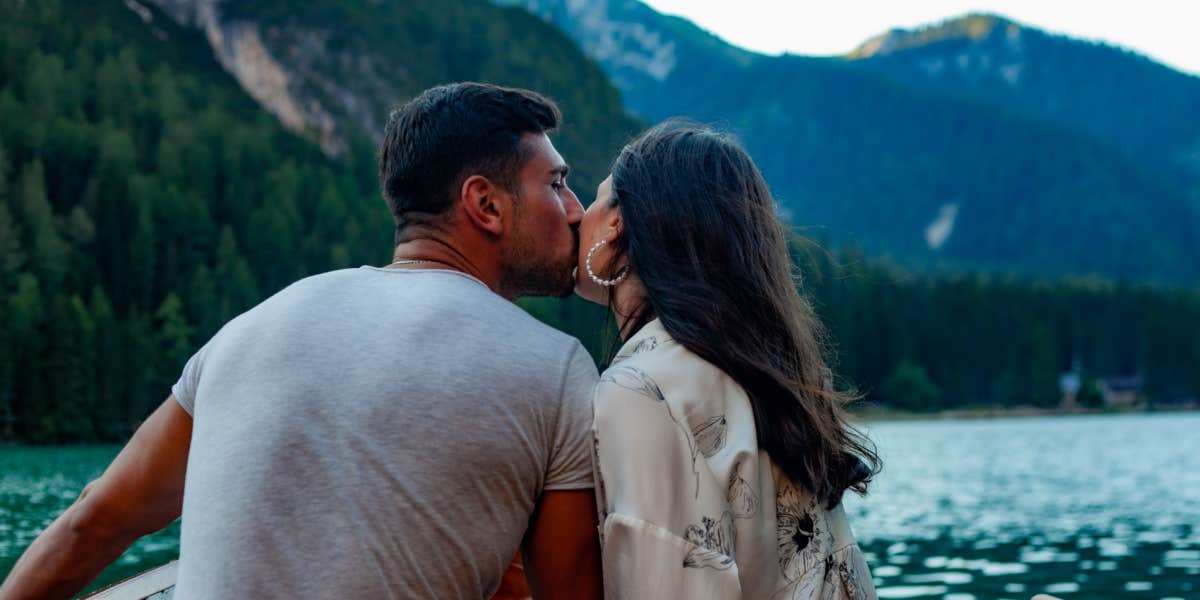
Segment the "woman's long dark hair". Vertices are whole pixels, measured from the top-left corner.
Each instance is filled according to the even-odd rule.
[[[797,293],[798,276],[793,269],[783,228],[767,186],[749,155],[727,135],[693,124],[674,120],[648,130],[624,148],[612,167],[613,200],[622,213],[624,232],[613,244],[614,258],[624,255],[647,292],[622,332],[626,337],[656,316],[674,339],[736,380],[750,396],[760,446],[789,478],[833,509],[848,488],[862,494],[881,464],[868,439],[847,423],[842,407],[851,397],[834,389],[825,358],[824,331],[808,302]]]

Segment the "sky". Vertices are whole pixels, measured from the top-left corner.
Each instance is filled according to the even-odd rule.
[[[1192,75],[1200,75],[1200,0],[820,0],[642,0],[661,12],[683,16],[735,45],[767,54],[791,53],[809,55],[829,55],[846,53],[867,39],[895,27],[913,28],[972,12],[994,13],[1051,32],[1127,48]]]

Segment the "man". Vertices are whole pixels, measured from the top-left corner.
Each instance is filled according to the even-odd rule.
[[[79,591],[136,539],[184,516],[176,598],[298,597],[303,598],[484,598],[496,590],[506,566],[520,546],[531,588],[536,598],[599,597],[600,568],[591,473],[590,397],[598,374],[579,342],[540,324],[509,301],[520,295],[566,295],[572,291],[582,206],[566,184],[567,167],[546,135],[561,119],[553,103],[529,91],[466,83],[432,88],[399,109],[390,118],[380,158],[381,187],[396,221],[397,244],[392,265],[335,271],[301,280],[230,322],[189,361],[167,401],[148,419],[113,463],[26,551],[0,590],[3,599],[67,597]]]

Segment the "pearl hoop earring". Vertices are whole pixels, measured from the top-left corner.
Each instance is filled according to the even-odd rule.
[[[591,265],[591,261],[595,252],[608,242],[602,238],[598,243],[591,248],[588,253],[586,258],[585,265],[589,278],[597,284],[603,287],[611,287],[623,282],[630,272],[629,266],[622,267],[617,277],[610,279],[600,279],[594,272]]]

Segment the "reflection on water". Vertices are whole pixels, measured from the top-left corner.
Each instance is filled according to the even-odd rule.
[[[1042,592],[1069,598],[1200,598],[1200,413],[1182,414],[877,423],[865,426],[885,459],[885,468],[867,499],[847,497],[847,512],[874,572],[880,598],[1025,599]],[[0,574],[5,574],[34,536],[73,501],[84,484],[99,475],[118,450],[114,447],[76,448],[0,448]],[[178,522],[160,533],[141,540],[104,573],[96,585],[112,582],[173,559],[178,551]]]
[[[848,498],[846,511],[868,556],[882,598],[1028,598],[1037,592],[1081,598],[1191,598],[1200,595],[1200,444],[1200,413],[1175,414],[872,423],[865,426],[883,456],[886,466],[867,499]]]

